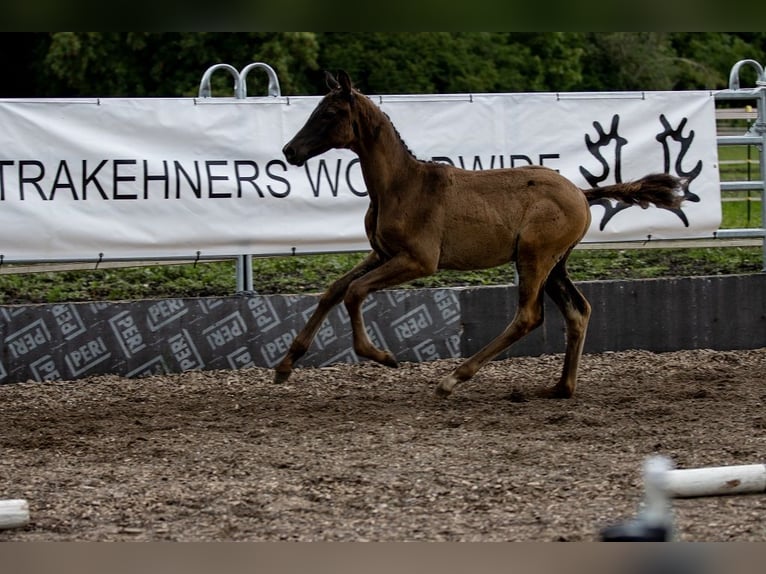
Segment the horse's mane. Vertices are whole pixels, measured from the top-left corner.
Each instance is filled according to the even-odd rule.
[[[411,157],[419,161],[424,161],[419,158],[415,156],[415,155],[403,139],[401,135],[393,122],[390,118],[387,113],[382,110],[381,111],[390,124],[393,129],[396,136],[401,144]]]
[[[437,163],[430,160],[424,160],[416,156],[405,142],[389,115],[373,102],[369,96],[366,96],[357,90],[358,95],[365,97],[370,104],[381,113],[388,122],[401,145],[410,157],[422,163]]]

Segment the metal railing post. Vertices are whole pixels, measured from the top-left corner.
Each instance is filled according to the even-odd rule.
[[[766,82],[763,82],[760,90],[758,106],[758,119],[756,123],[753,127],[760,131],[761,141],[759,152],[760,177],[762,181],[766,180]],[[766,183],[762,186],[761,193],[761,227],[766,231]],[[766,234],[763,239],[762,271],[766,272]],[[763,73],[761,78],[764,78]]]
[[[252,62],[239,71],[229,64],[221,63],[210,66],[204,73],[200,83],[199,94],[200,98],[212,97],[211,84],[211,75],[219,69],[226,69],[235,79],[234,94],[236,99],[245,99],[247,95],[246,78],[251,69],[263,69],[268,75],[268,96],[277,97],[281,96],[281,90],[277,75],[273,68],[267,64],[260,62]],[[236,292],[253,291],[253,271],[251,254],[236,255]]]
[[[734,136],[717,136],[718,145],[739,145],[756,146],[759,150],[760,179],[753,181],[733,181],[721,182],[721,191],[758,190],[761,196],[761,224],[760,229],[735,229],[718,231],[717,237],[760,237],[762,241],[762,271],[766,271],[766,158],[763,153],[766,148],[766,77],[763,66],[755,60],[741,60],[732,67],[729,78],[729,89],[715,94],[715,100],[753,100],[757,102],[758,114],[755,123],[751,125],[746,134]],[[758,75],[755,88],[741,88],[740,71],[743,66],[752,67]]]

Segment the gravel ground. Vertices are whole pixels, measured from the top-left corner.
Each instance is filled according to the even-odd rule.
[[[646,455],[664,453],[680,468],[760,463],[766,458],[766,349],[744,351],[620,352],[584,356],[576,397],[568,400],[537,399],[535,390],[556,380],[563,360],[560,355],[511,359],[491,363],[444,401],[433,396],[434,384],[457,364],[451,360],[405,365],[393,370],[370,363],[297,370],[286,385],[274,385],[270,370],[211,371],[132,379],[110,376],[82,380],[0,385],[0,440],[2,444],[1,499],[27,498],[32,519],[27,527],[0,531],[0,541],[231,541],[591,541],[604,526],[634,516],[642,494],[641,468]],[[673,501],[678,539],[692,541],[766,541],[766,497],[751,495]]]

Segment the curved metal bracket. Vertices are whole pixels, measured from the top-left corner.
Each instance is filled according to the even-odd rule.
[[[254,62],[244,67],[240,72],[243,97],[247,97],[247,87],[246,82],[248,73],[255,68],[263,69],[267,73],[268,79],[268,96],[273,97],[281,97],[281,90],[277,75],[273,68],[267,64],[260,62]]]
[[[212,94],[210,82],[213,73],[219,69],[225,69],[231,74],[234,79],[234,96],[239,99],[243,98],[243,85],[244,83],[238,71],[231,65],[223,63],[219,63],[209,67],[204,73],[200,83],[199,92],[199,97],[204,98],[211,97]]]
[[[756,70],[758,77],[756,84],[758,87],[766,86],[766,78],[764,75],[764,67],[758,62],[751,59],[745,59],[737,62],[731,69],[729,79],[729,90],[740,90],[740,80],[739,73],[742,66],[747,64]]]
[[[254,62],[246,66],[240,71],[228,64],[220,63],[209,67],[204,73],[200,83],[199,92],[199,97],[204,98],[211,97],[212,93],[211,88],[211,78],[213,73],[219,69],[223,69],[229,72],[234,79],[234,96],[238,99],[245,99],[247,96],[247,90],[246,81],[248,73],[255,68],[263,69],[267,73],[268,79],[268,96],[275,97],[281,96],[281,90],[276,73],[272,67],[267,64],[260,62]]]

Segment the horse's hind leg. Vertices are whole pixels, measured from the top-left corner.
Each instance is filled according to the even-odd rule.
[[[589,303],[569,278],[566,269],[566,258],[563,258],[553,269],[545,285],[545,290],[561,311],[564,317],[566,325],[566,349],[563,370],[559,382],[553,387],[544,392],[548,396],[559,398],[568,398],[572,396],[575,390],[578,367],[584,345],[591,308]]]
[[[354,280],[380,265],[381,261],[376,252],[370,252],[365,259],[330,285],[321,297],[317,307],[303,328],[293,341],[287,353],[280,363],[275,367],[275,382],[280,383],[286,381],[292,373],[294,363],[306,353],[322,322],[332,308],[341,301],[346,294],[349,286]]]
[[[519,271],[519,298],[516,313],[512,321],[501,334],[479,351],[459,365],[446,379],[442,380],[436,388],[437,396],[445,397],[451,394],[456,385],[469,379],[485,364],[515,342],[542,324],[543,320],[543,284],[549,271],[548,267],[539,264],[539,260],[532,260],[529,265],[516,264]]]

